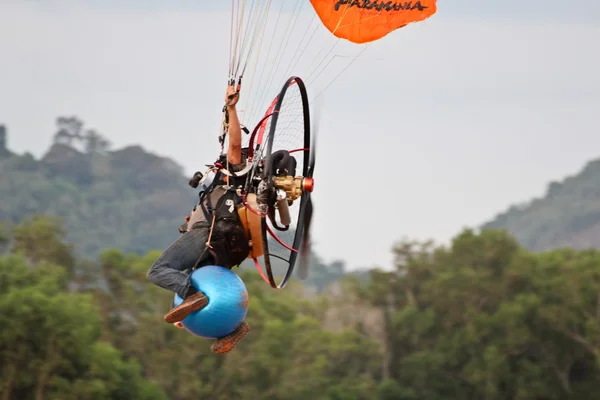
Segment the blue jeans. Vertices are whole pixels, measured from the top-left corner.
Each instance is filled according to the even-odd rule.
[[[203,222],[194,225],[194,228],[183,234],[169,247],[167,248],[151,267],[147,274],[148,279],[157,286],[173,291],[183,298],[187,297],[190,286],[190,277],[191,269],[198,264],[198,266],[206,265],[211,262],[212,257],[208,251],[205,251],[210,229],[210,224]]]

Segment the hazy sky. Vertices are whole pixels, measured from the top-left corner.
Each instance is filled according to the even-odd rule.
[[[432,238],[445,242],[465,226],[477,226],[511,204],[542,195],[547,183],[577,172],[590,159],[600,156],[600,1],[585,0],[574,3],[541,0],[492,2],[468,0],[440,1],[438,13],[424,23],[405,28],[377,42],[329,87],[324,96],[316,174],[314,234],[318,252],[327,260],[343,257],[350,267],[390,265],[392,243],[404,237],[420,239]],[[9,147],[18,152],[29,151],[39,156],[48,147],[57,115],[76,115],[111,139],[116,147],[139,143],[152,152],[176,158],[189,173],[215,158],[227,68],[229,21],[228,2],[199,0],[139,1],[52,1],[22,1],[0,0],[0,121],[9,127]]]

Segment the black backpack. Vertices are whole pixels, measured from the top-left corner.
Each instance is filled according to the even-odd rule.
[[[243,206],[242,200],[233,188],[229,188],[224,195],[220,198],[212,211],[214,220],[209,251],[217,264],[230,269],[242,263],[248,256],[251,249],[243,226],[238,213],[238,208]],[[211,222],[212,218],[207,221]]]

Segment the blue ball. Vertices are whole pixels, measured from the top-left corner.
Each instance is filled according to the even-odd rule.
[[[192,334],[206,339],[217,339],[226,336],[235,330],[246,318],[248,307],[248,293],[245,284],[236,273],[224,267],[211,265],[199,268],[191,274],[191,284],[197,290],[205,294],[209,300],[207,306],[200,310],[190,313],[182,322],[183,327]],[[173,306],[178,306],[184,300],[176,293]]]

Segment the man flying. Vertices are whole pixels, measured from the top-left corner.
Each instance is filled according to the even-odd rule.
[[[223,174],[217,172],[216,181],[209,190],[201,192],[199,202],[190,215],[182,236],[166,249],[148,271],[148,279],[157,286],[170,290],[178,294],[184,300],[180,305],[171,309],[164,317],[166,322],[179,326],[181,321],[191,313],[201,309],[209,303],[204,293],[199,292],[191,285],[189,271],[207,265],[220,265],[230,269],[246,259],[250,250],[236,207],[230,207],[241,203],[239,198],[229,184],[229,179],[223,179]],[[239,94],[233,85],[228,87],[225,99],[227,112],[229,117],[229,142],[226,160],[226,169],[233,173],[241,171],[245,165],[242,153],[242,141],[241,126],[237,115],[236,106],[239,99]],[[213,352],[220,354],[230,352],[249,331],[249,326],[245,321],[230,334],[215,341],[211,348]]]

